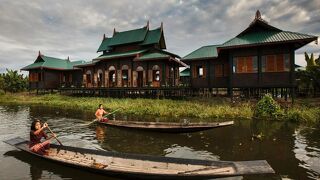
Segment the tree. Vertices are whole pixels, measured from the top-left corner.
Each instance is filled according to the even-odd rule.
[[[320,66],[320,53],[319,56],[315,61],[316,65]]]
[[[8,70],[7,68],[7,72],[2,74],[0,80],[0,88],[4,90],[6,92],[19,92],[27,89],[28,85],[28,78],[26,77],[22,77],[24,76],[17,73],[19,72],[12,70]]]
[[[314,59],[313,52],[309,58],[309,56],[305,51],[305,59],[307,63],[306,70],[300,71],[299,70],[296,74],[298,79],[300,79],[300,81],[298,83],[298,88],[306,90],[307,95],[315,94],[317,90],[320,90],[320,56],[316,59]]]

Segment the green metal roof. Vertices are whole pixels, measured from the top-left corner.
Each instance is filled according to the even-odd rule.
[[[134,56],[140,53],[147,51],[147,49],[139,49],[141,50],[137,50],[122,52],[110,53],[104,54],[94,59],[94,60],[109,59],[121,57],[130,56]]]
[[[74,61],[72,62],[67,59],[60,59],[52,57],[41,55],[40,54],[34,63],[22,68],[22,70],[26,70],[42,68],[56,69],[63,70],[71,70],[74,68],[72,67],[86,62],[82,60],[78,61]]]
[[[110,43],[112,38],[107,38],[103,39],[103,40],[98,49],[97,52],[100,52],[106,50],[110,50],[111,48],[109,43]]]
[[[210,45],[208,46],[204,46],[194,51],[182,58],[182,60],[190,60],[201,59],[210,58],[214,58],[218,57],[217,47],[219,47],[219,45]]]
[[[162,52],[150,52],[152,53],[148,53],[144,54],[138,58],[136,59],[139,60],[144,60],[157,59],[170,58],[170,55]]]
[[[254,32],[246,34],[233,38],[230,40],[224,43],[221,47],[225,47],[240,46],[246,45],[259,44],[272,43],[289,41],[300,40],[316,38],[318,38],[315,36],[304,34],[294,32],[284,31],[261,31],[259,32]]]
[[[180,72],[180,77],[189,77],[190,75],[190,68],[188,68],[184,69],[184,70]]]
[[[133,43],[137,43],[140,45],[146,45],[155,44],[159,43],[162,33],[161,27],[153,30],[149,30],[146,26],[142,28],[128,31],[121,32],[117,32],[113,35],[114,36],[109,38],[105,38],[100,45],[97,51],[98,52],[99,52],[112,49],[112,45],[113,46],[128,44]]]
[[[159,43],[161,36],[161,28],[156,28],[158,29],[150,30],[147,34],[147,35],[145,39],[141,44],[142,45],[146,45]]]
[[[138,42],[142,42],[145,38],[148,31],[147,27],[142,27],[144,28],[137,29],[121,32],[117,32],[112,36],[114,37],[110,38],[111,42],[109,42],[109,46],[111,46],[125,44],[133,43]]]

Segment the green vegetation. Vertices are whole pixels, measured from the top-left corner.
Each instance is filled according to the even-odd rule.
[[[140,116],[146,116],[163,117],[169,120],[173,117],[176,118],[195,118],[207,121],[214,120],[212,121],[228,119],[250,119],[254,117],[260,119],[270,119],[282,121],[290,121],[314,124],[320,124],[320,111],[319,100],[314,100],[314,102],[306,100],[297,100],[294,106],[287,108],[281,108],[268,94],[258,103],[245,102],[235,103],[231,103],[229,98],[194,99],[182,100],[170,100],[166,99],[162,100],[158,99],[126,99],[108,98],[86,97],[77,97],[65,96],[56,94],[40,95],[35,96],[27,93],[16,93],[12,94],[9,93],[0,95],[0,102],[21,105],[21,104],[34,105],[39,105],[64,108],[67,109],[79,109],[84,111],[93,112],[97,109],[98,104],[102,103],[107,110],[111,111],[122,107],[121,114]]]
[[[7,69],[7,72],[2,74],[0,74],[0,95],[5,93],[6,92],[20,92],[26,90],[28,86],[28,79],[27,77],[23,77],[23,75],[18,74],[18,71],[10,70]]]
[[[7,94],[9,93],[0,96],[0,102],[16,104],[40,105],[76,109],[93,112],[97,109],[98,104],[103,103],[106,110],[114,110],[118,108],[122,108],[124,109],[120,112],[127,115],[142,116],[149,115],[157,117],[167,117],[186,118],[184,117],[207,119],[211,118],[220,119],[250,119],[252,116],[251,105],[248,103],[244,103],[237,105],[232,105],[227,99],[207,100],[170,100],[166,99],[162,100],[156,99],[127,99],[107,98],[85,97],[78,97],[64,96],[55,94],[41,95],[31,95],[27,93],[23,93]]]
[[[296,76],[298,80],[297,82],[299,90],[302,94],[300,95],[304,95],[310,97],[316,94],[320,89],[320,55],[316,60],[314,57],[313,53],[309,56],[306,52],[305,54],[305,59],[307,63],[306,70],[299,70],[296,72]]]
[[[271,118],[273,119],[277,119],[281,118],[284,114],[283,110],[281,109],[279,104],[274,100],[270,94],[266,94],[256,105],[254,109],[254,117],[262,119],[268,118],[267,119]]]

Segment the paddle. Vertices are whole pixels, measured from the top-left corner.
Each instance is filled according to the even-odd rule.
[[[106,117],[112,114],[113,114],[123,108],[119,108],[103,116],[104,117]],[[95,122],[99,120],[98,119],[94,119],[93,121],[87,124],[88,125],[90,125]]]
[[[55,138],[60,145],[63,146],[63,145],[60,140],[56,137]],[[51,134],[54,135],[54,134],[48,125],[47,126],[47,127]]]

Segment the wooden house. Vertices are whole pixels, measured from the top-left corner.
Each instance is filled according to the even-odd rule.
[[[21,70],[29,71],[29,86],[31,90],[35,89],[40,90],[58,89],[62,87],[76,87],[81,86],[82,82],[82,72],[80,68],[74,68],[74,66],[85,63],[86,62],[81,60],[79,61],[70,61],[68,56],[68,59],[62,59],[46,56],[40,53],[40,50],[38,56],[33,63],[27,66],[22,68]]]
[[[179,60],[179,56],[164,50],[166,46],[163,29],[163,24],[158,28],[151,30],[149,28],[149,21],[146,26],[140,28],[127,31],[119,32],[114,29],[113,35],[109,38],[104,35],[100,46],[97,51],[102,53],[100,56],[92,60],[92,62],[75,66],[83,69],[83,85],[87,88],[123,88],[166,87],[173,87],[179,85],[179,67],[186,66],[184,63]]]
[[[250,89],[256,92],[263,89],[282,88],[291,90],[296,86],[294,77],[295,65],[295,58],[294,54],[295,50],[313,41],[317,40],[316,36],[287,31],[284,31],[269,24],[261,18],[261,14],[257,10],[255,18],[248,27],[235,37],[219,45],[211,45],[202,47],[194,51],[181,59],[190,66],[190,86],[195,89],[201,89],[205,88],[209,89],[222,88],[227,88],[230,96],[235,89]]]

